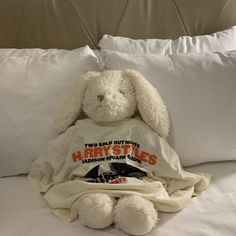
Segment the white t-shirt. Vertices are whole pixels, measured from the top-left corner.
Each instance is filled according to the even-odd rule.
[[[56,214],[62,219],[71,221],[77,218],[75,207],[77,201],[81,195],[90,192],[102,192],[117,197],[130,194],[137,194],[152,201],[159,210],[171,212],[179,210],[185,206],[192,196],[206,188],[211,180],[209,175],[198,175],[187,172],[182,169],[178,156],[174,150],[169,146],[165,139],[160,136],[140,119],[132,118],[123,121],[111,123],[96,123],[89,119],[79,120],[76,125],[71,127],[63,134],[57,137],[32,165],[29,174],[29,180],[32,187],[37,190],[46,193],[45,198]]]

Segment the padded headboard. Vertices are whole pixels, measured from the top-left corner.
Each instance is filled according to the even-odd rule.
[[[96,48],[99,40],[103,34],[117,35],[135,38],[176,38],[182,35],[195,35],[212,33],[229,27],[236,24],[236,0],[4,0],[0,2],[0,48],[30,48],[34,47],[45,48],[57,48],[72,49],[88,44],[91,48]]]

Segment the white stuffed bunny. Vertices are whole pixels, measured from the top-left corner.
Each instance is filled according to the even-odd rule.
[[[129,117],[133,117],[137,109],[145,122],[161,136],[165,137],[168,135],[169,127],[169,120],[167,110],[161,97],[158,92],[139,72],[132,70],[121,71],[115,70],[112,70],[101,73],[92,71],[84,74],[75,87],[66,98],[59,111],[58,117],[56,119],[56,128],[59,133],[63,132],[80,117],[81,113],[85,113],[88,117],[96,122],[110,122],[119,121]]]
[[[126,118],[133,117],[138,110],[144,121],[161,136],[166,137],[169,129],[169,122],[167,110],[161,97],[155,88],[137,71],[130,70],[122,71],[113,70],[100,73],[98,72],[90,72],[86,73],[66,99],[59,112],[56,122],[56,127],[59,133],[63,132],[80,117],[82,111],[91,119],[96,122],[112,122],[121,121]],[[137,195],[126,196],[117,201],[113,197],[106,194],[99,193],[95,194],[85,194],[80,200],[79,207],[79,217],[81,222],[89,227],[99,229],[104,228],[115,222],[116,226],[128,234],[139,235],[143,235],[147,233],[156,225],[157,219],[157,212],[153,204],[149,201]]]
[[[29,181],[32,187],[41,192],[45,193],[44,197],[55,214],[63,220],[72,221],[78,218],[82,224],[95,229],[102,229],[114,223],[116,227],[131,235],[145,235],[153,229],[157,222],[157,210],[175,212],[183,208],[189,201],[192,196],[206,188],[209,183],[210,177],[202,176],[187,172],[182,169],[177,155],[164,139],[168,136],[169,122],[167,110],[161,97],[157,91],[139,72],[130,70],[122,71],[86,72],[65,99],[58,112],[55,122],[59,136],[51,142],[49,146],[32,165],[29,174]],[[81,119],[84,116],[88,118]]]

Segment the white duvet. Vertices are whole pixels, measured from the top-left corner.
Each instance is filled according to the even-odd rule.
[[[236,161],[232,162],[207,163],[187,169],[192,172],[207,172],[213,175],[212,181],[209,187],[196,198],[193,198],[189,204],[181,211],[176,213],[166,213],[160,212],[159,216],[160,220],[157,227],[150,233],[150,236],[171,236],[175,235],[188,236],[197,236],[201,235],[206,236],[220,236],[224,235],[231,236],[236,236],[236,227],[235,223],[236,215]],[[13,177],[0,178],[0,235],[3,236],[9,235],[14,236],[30,236],[53,235],[62,236],[66,235],[75,236],[79,235],[90,236],[95,235],[100,236],[112,236],[117,235],[124,236],[124,234],[113,226],[101,231],[91,229],[81,226],[77,220],[72,223],[65,223],[53,215],[46,203],[41,196],[27,185],[26,177],[22,176]]]
[[[55,214],[63,220],[72,221],[78,217],[77,214],[76,204],[81,195],[93,192],[101,192],[109,194],[115,197],[120,197],[124,195],[137,194],[152,201],[158,210],[166,212],[175,212],[185,207],[192,197],[206,188],[209,184],[211,176],[206,174],[194,174],[183,170],[180,164],[178,156],[175,152],[168,144],[164,138],[162,138],[141,120],[132,118],[124,121],[106,124],[97,124],[89,119],[79,120],[75,126],[71,127],[63,134],[56,138],[42,154],[32,165],[28,178],[30,183],[33,188],[41,192],[45,193],[44,197],[49,205],[53,210]]]

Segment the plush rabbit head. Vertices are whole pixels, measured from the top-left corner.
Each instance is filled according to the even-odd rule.
[[[112,122],[119,121],[134,116],[136,112],[139,112],[143,120],[162,137],[168,136],[169,122],[167,110],[161,97],[158,92],[139,72],[132,70],[119,71],[117,70],[108,70],[103,72],[89,72],[85,73],[65,99],[62,105],[59,109],[55,122],[57,131],[60,133],[64,132],[68,127],[81,117],[83,113],[94,121],[97,122]]]

